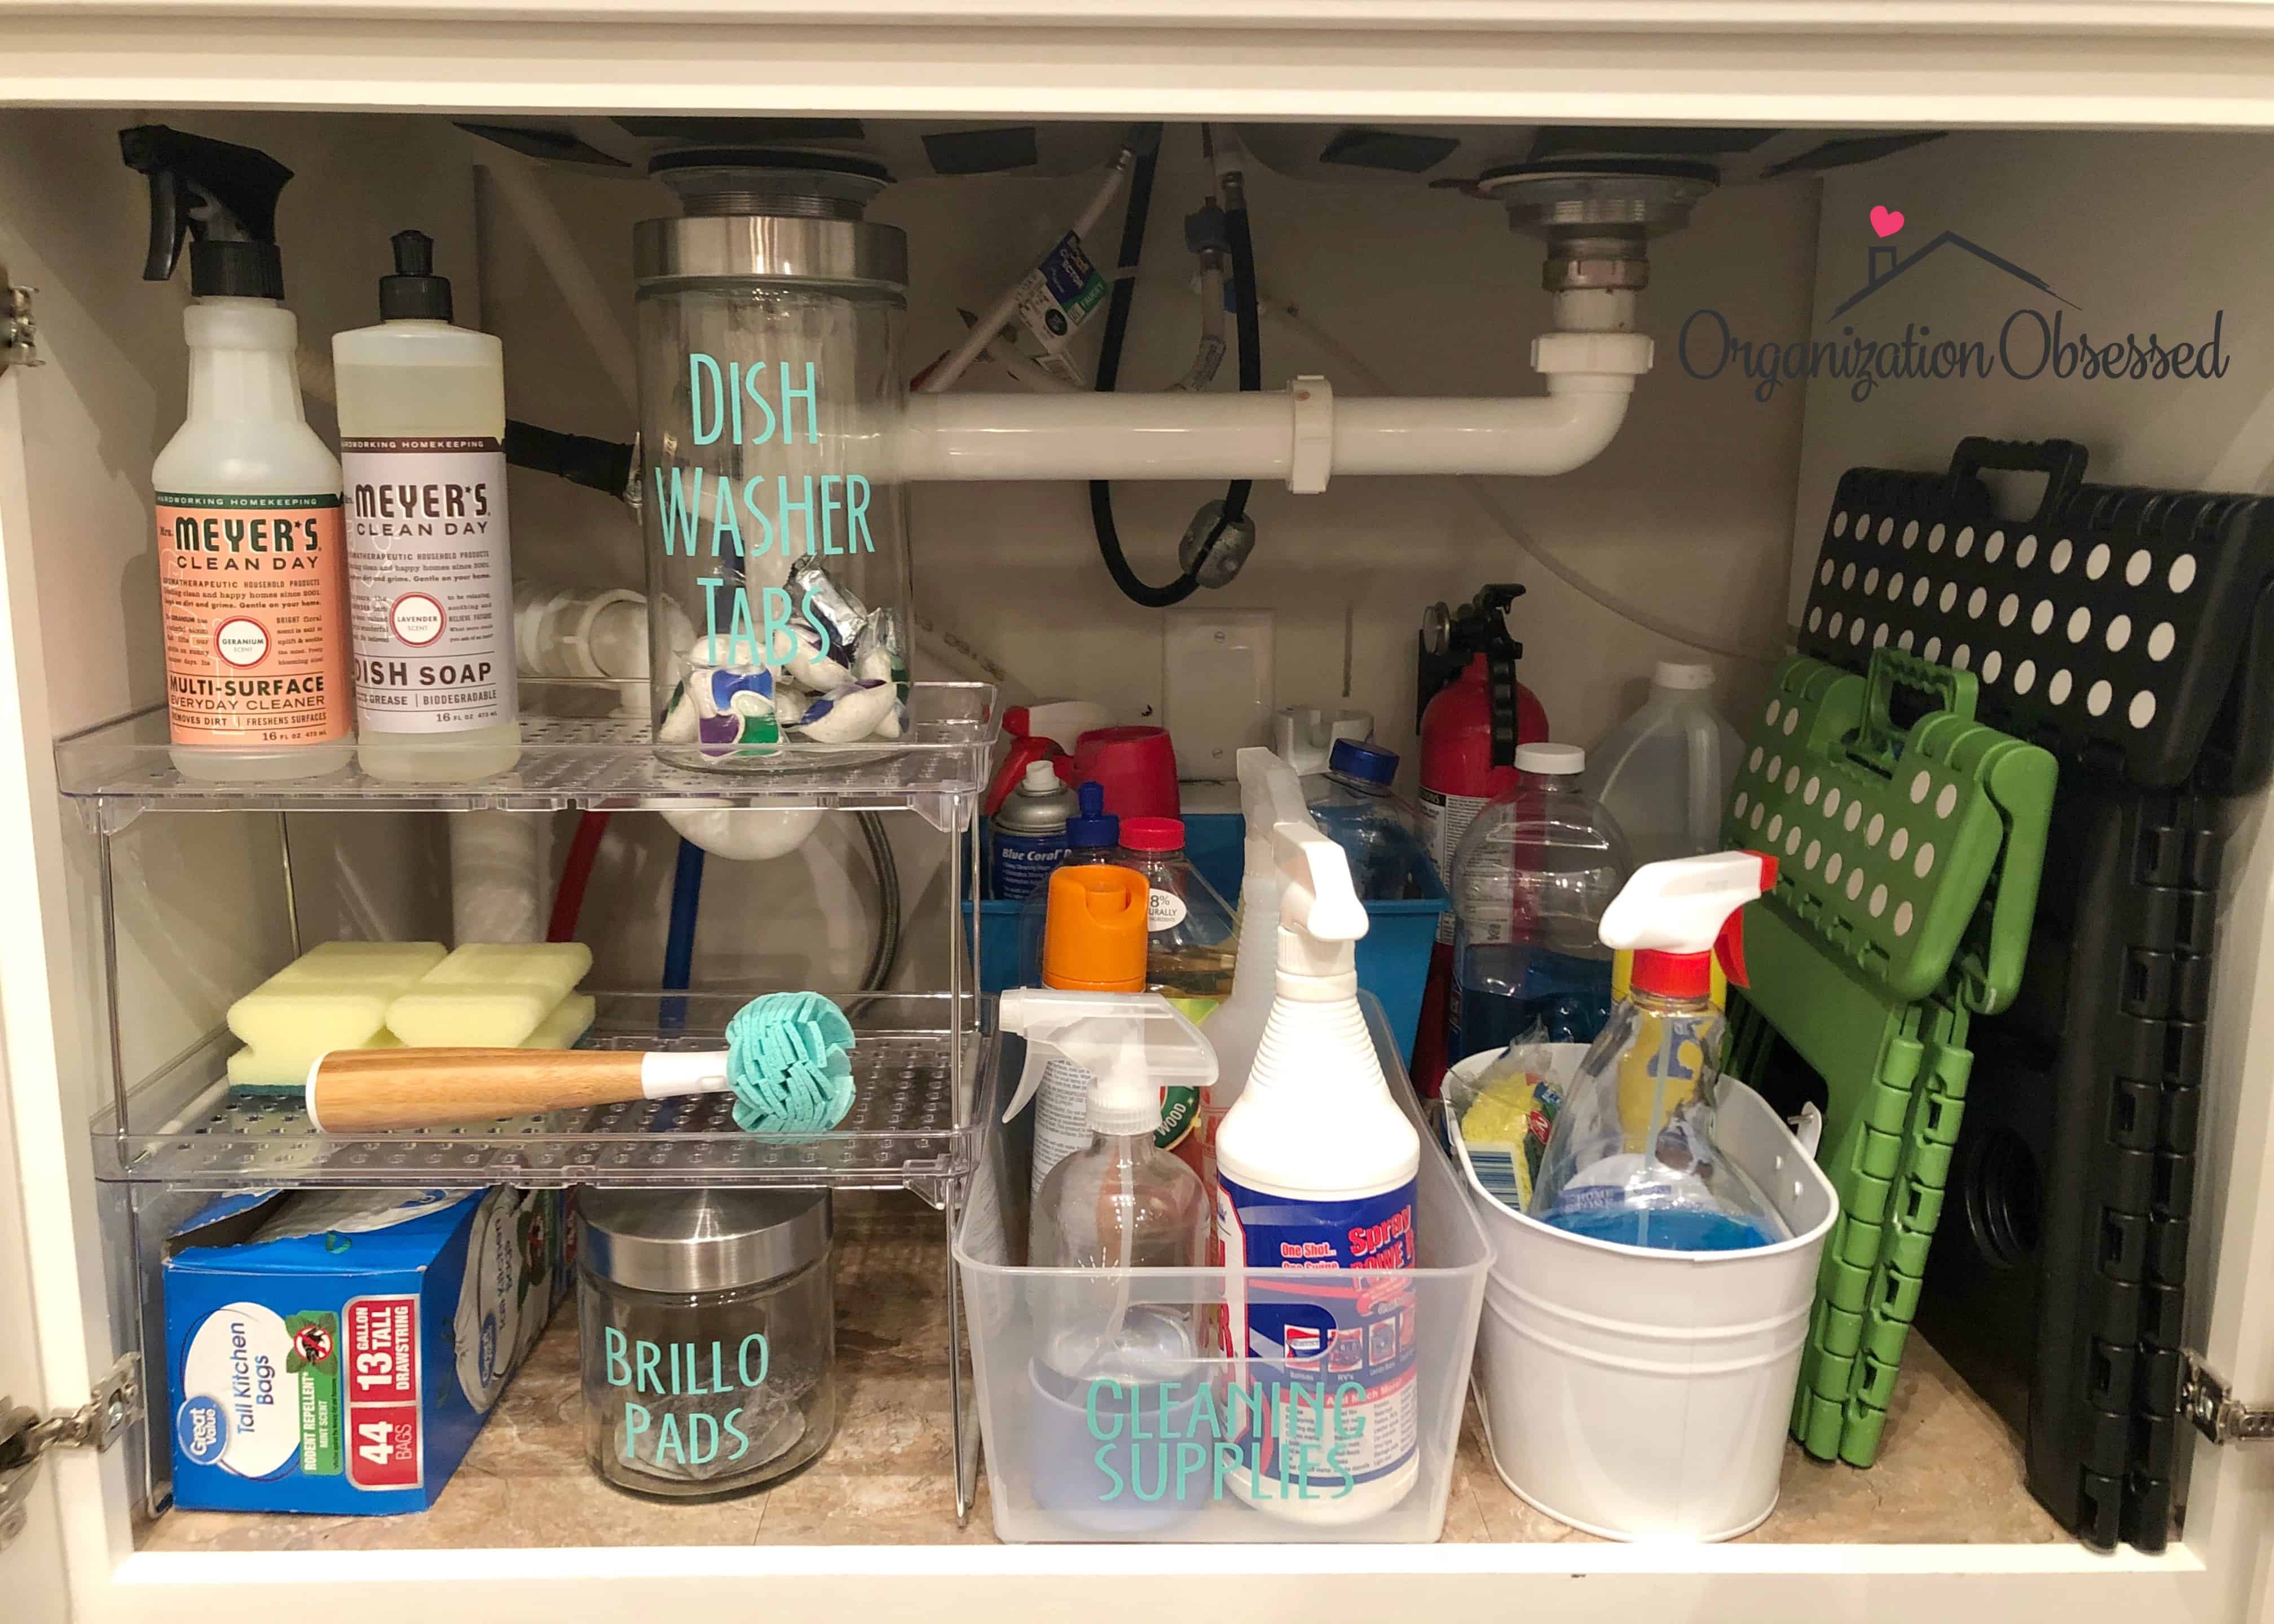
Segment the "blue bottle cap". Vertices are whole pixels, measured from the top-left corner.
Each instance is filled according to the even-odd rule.
[[[1065,833],[1067,847],[1088,849],[1118,846],[1119,838],[1119,818],[1103,813],[1103,788],[1096,782],[1084,782],[1076,790],[1080,813],[1067,820]]]
[[[1399,758],[1396,753],[1371,744],[1344,739],[1336,740],[1329,755],[1329,770],[1366,782],[1388,787],[1394,781]]]

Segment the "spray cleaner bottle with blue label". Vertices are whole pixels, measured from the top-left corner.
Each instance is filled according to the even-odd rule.
[[[1714,1137],[1715,1098],[1727,1023],[1712,999],[1712,979],[1716,962],[1733,985],[1745,986],[1741,910],[1774,886],[1776,859],[1741,851],[1655,862],[1638,869],[1601,917],[1599,935],[1605,946],[1634,952],[1630,989],[1581,1063],[1555,1119],[1528,1208],[1532,1217],[1578,1236],[1637,1247],[1685,1252],[1730,1251],[1789,1238],[1773,1206],[1721,1152]]]
[[[1308,1270],[1407,1270],[1415,1267],[1414,1203],[1420,1145],[1417,1128],[1392,1098],[1358,999],[1354,944],[1368,927],[1342,848],[1306,823],[1279,823],[1273,833],[1283,877],[1275,998],[1245,1091],[1224,1119],[1217,1148],[1217,1229],[1226,1265],[1226,1339],[1236,1383],[1226,1407],[1242,1462],[1226,1485],[1241,1499],[1278,1517],[1317,1524],[1356,1523],[1390,1509],[1414,1486],[1419,1468],[1416,1305],[1410,1283],[1377,1274],[1358,1292],[1348,1275],[1321,1276]]]

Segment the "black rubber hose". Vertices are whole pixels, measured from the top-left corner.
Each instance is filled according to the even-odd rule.
[[[1243,517],[1252,482],[1238,479],[1228,484],[1222,517],[1202,545],[1193,567],[1164,586],[1155,587],[1136,575],[1123,552],[1114,518],[1110,482],[1090,482],[1091,511],[1099,552],[1111,579],[1125,597],[1143,608],[1165,608],[1182,602],[1199,589],[1199,572],[1227,528]],[[1115,387],[1134,294],[1134,275],[1141,253],[1156,163],[1157,139],[1135,160],[1126,204],[1117,276],[1111,296],[1097,367],[1096,391],[1109,394]],[[1240,389],[1250,392],[1261,389],[1260,325],[1255,297],[1252,240],[1244,199],[1227,214],[1227,229],[1232,261]]]
[[[508,464],[550,474],[621,500],[627,496],[632,476],[633,446],[551,430],[516,420],[508,420],[501,448]]]
[[[1232,206],[1226,214],[1226,229],[1233,274],[1235,332],[1238,346],[1239,388],[1243,392],[1259,392],[1262,387],[1260,342],[1260,317],[1250,220],[1243,186],[1232,195]],[[1225,505],[1228,520],[1243,516],[1251,482],[1236,480],[1229,488]]]

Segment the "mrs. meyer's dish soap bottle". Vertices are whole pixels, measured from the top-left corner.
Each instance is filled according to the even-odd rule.
[[[1226,1343],[1235,1380],[1225,1410],[1241,1458],[1227,1485],[1242,1500],[1280,1517],[1319,1524],[1355,1523],[1390,1509],[1413,1487],[1419,1475],[1418,1314],[1411,1280],[1383,1273],[1358,1279],[1339,1270],[1411,1270],[1416,1262],[1413,1216],[1420,1144],[1416,1128],[1392,1099],[1357,997],[1354,944],[1368,927],[1342,848],[1306,823],[1280,823],[1273,831],[1284,878],[1275,999],[1246,1089],[1224,1119],[1216,1152],[1218,1233],[1226,1267]]]
[[[1772,1205],[1721,1153],[1714,1137],[1715,1096],[1727,1023],[1711,1000],[1711,967],[1717,958],[1731,983],[1744,986],[1741,909],[1774,886],[1776,859],[1751,852],[1732,852],[1650,863],[1637,871],[1603,915],[1600,932],[1605,946],[1634,952],[1630,992],[1617,1005],[1567,1090],[1541,1162],[1529,1208],[1531,1217],[1578,1236],[1633,1246],[1685,1252],[1735,1251],[1789,1238]]]
[[[247,783],[315,776],[346,766],[352,743],[339,463],[305,421],[296,370],[297,319],[282,304],[282,260],[274,240],[275,207],[291,171],[257,150],[185,134],[160,124],[120,132],[124,162],[148,177],[152,218],[145,279],[168,281],[189,237],[192,299],[183,316],[190,354],[187,418],[154,460],[156,545],[173,761],[187,778]]]
[[[453,326],[449,281],[432,274],[432,239],[409,229],[393,237],[395,274],[380,279],[380,325],[343,332],[332,339],[347,503],[347,545],[361,768],[371,777],[395,781],[464,781],[505,771],[518,759],[520,745],[507,504],[501,344],[495,336]]]

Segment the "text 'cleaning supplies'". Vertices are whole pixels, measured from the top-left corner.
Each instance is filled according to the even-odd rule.
[[[152,222],[145,278],[168,281],[189,237],[192,299],[183,316],[190,357],[187,417],[152,465],[169,728],[176,766],[188,777],[238,782],[301,778],[329,772],[347,764],[352,733],[340,464],[305,421],[296,367],[297,321],[284,306],[282,257],[273,237],[276,199],[292,172],[259,151],[147,124],[121,132],[124,162],[149,178]]]
[[[334,335],[338,415],[349,500],[347,538],[361,767],[374,778],[456,782],[507,771],[518,757],[520,745],[504,439],[505,416],[501,343],[496,336],[454,326],[450,282],[433,274],[432,239],[409,229],[393,237],[395,273],[379,280],[380,324]]]
[[[1288,823],[1273,831],[1284,878],[1275,1000],[1246,1090],[1224,1118],[1216,1148],[1218,1235],[1226,1269],[1226,1342],[1239,1384],[1271,1389],[1275,1400],[1256,1417],[1251,1468],[1231,1480],[1239,1498],[1277,1516],[1317,1523],[1355,1522],[1389,1509],[1413,1487],[1419,1474],[1419,1417],[1416,1305],[1412,1282],[1383,1274],[1320,1276],[1310,1270],[1410,1270],[1416,1266],[1414,1210],[1419,1134],[1392,1098],[1358,1002],[1354,944],[1368,928],[1342,848],[1306,823]]]
[[[1775,858],[1735,852],[1649,864],[1637,872],[1603,916],[1600,936],[1607,947],[1634,951],[1631,989],[1582,1063],[1557,1115],[1532,1196],[1530,1215],[1576,1235],[1635,1246],[1687,1252],[1726,1251],[1775,1243],[1789,1237],[1773,1207],[1722,1154],[1714,1138],[1715,1096],[1727,1024],[1710,997],[1712,962],[1717,958],[1731,982],[1744,986],[1741,910],[1775,884]]]

